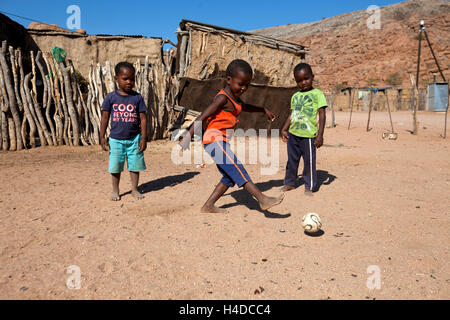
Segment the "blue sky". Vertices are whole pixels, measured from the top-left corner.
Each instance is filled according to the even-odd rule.
[[[287,24],[294,24],[312,22],[353,11],[366,9],[371,5],[384,6],[401,2],[397,0],[356,0],[340,1],[330,0],[300,1],[282,0],[238,1],[233,0],[225,1],[183,0],[150,1],[84,0],[26,0],[1,0],[0,5],[0,11],[10,13],[42,22],[56,24],[67,29],[67,20],[71,14],[65,13],[69,5],[78,5],[81,12],[81,28],[86,29],[89,34],[119,34],[153,36],[171,40],[176,44],[176,37],[175,32],[181,19],[188,19],[239,30],[244,31]],[[9,15],[13,20],[27,27],[31,21]]]

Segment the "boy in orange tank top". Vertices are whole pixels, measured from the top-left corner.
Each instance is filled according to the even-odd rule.
[[[263,194],[251,180],[243,165],[237,158],[232,151],[227,141],[230,137],[228,134],[230,130],[235,129],[239,121],[239,115],[241,111],[250,112],[257,112],[264,113],[271,122],[275,119],[275,115],[268,109],[245,104],[239,97],[247,90],[253,75],[252,69],[246,61],[238,59],[232,61],[228,66],[226,71],[227,81],[227,86],[218,93],[211,104],[204,110],[197,120],[206,123],[206,130],[204,134],[202,142],[206,151],[209,153],[214,160],[222,176],[222,178],[200,211],[210,213],[224,213],[227,211],[215,206],[216,201],[231,187],[237,184],[239,188],[242,187],[257,199],[262,210],[266,210],[282,202],[284,195],[282,194],[278,197],[269,197]],[[183,149],[189,148],[190,141],[194,133],[194,126],[191,126],[188,133],[184,137],[180,144]]]

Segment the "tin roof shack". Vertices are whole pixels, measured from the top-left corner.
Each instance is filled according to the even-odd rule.
[[[291,96],[296,90],[293,74],[294,66],[303,61],[307,52],[303,46],[263,36],[182,19],[178,31],[177,64],[176,72],[179,80],[178,99],[177,103],[181,106],[201,112],[209,105],[216,94],[226,83],[225,71],[228,64],[235,59],[243,59],[250,63],[254,72],[253,81],[246,93],[242,97],[243,101],[256,105],[267,107],[278,115],[277,119],[272,124],[272,128],[281,128],[289,111]],[[239,127],[245,129],[251,128],[260,129],[267,129],[267,120],[259,114],[242,113]]]
[[[449,98],[449,87],[447,82],[436,82],[432,83],[429,83],[427,87],[427,111],[446,111],[448,106]]]

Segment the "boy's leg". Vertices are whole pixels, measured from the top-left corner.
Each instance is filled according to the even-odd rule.
[[[284,194],[279,195],[281,196],[275,197],[269,197],[263,194],[259,189],[252,181],[248,181],[243,187],[244,189],[257,199],[262,210],[267,210],[272,207],[281,203],[284,198]]]
[[[201,209],[201,212],[208,213],[225,213],[228,212],[224,209],[218,208],[215,206],[215,202],[227,191],[229,187],[220,181],[217,185],[212,193]]]
[[[113,201],[118,201],[120,200],[119,187],[121,173],[111,173],[112,179],[112,191],[111,198],[109,198]]]
[[[304,166],[303,173],[303,177],[305,184],[305,192],[310,195],[316,189],[317,183],[316,160],[316,148],[314,144],[314,138],[309,139],[303,139],[301,144],[303,153]]]
[[[139,200],[144,198],[144,194],[143,196],[138,190],[139,176],[139,172],[136,172],[130,171],[130,175],[132,187],[132,194],[135,198]]]
[[[141,136],[139,133],[134,139],[129,141],[127,145],[127,167],[130,174],[131,181],[132,187],[132,195],[137,199],[143,199],[144,197],[138,190],[139,176],[139,172],[145,170],[146,168],[143,152],[139,152],[139,143]]]
[[[112,193],[110,199],[113,201],[120,201],[119,187],[121,172],[123,171],[125,160],[125,156],[126,154],[125,149],[121,140],[117,140],[110,137],[109,140],[109,159],[108,172],[111,173],[112,179]]]
[[[285,175],[284,184],[282,191],[288,191],[294,189],[298,178],[298,172],[299,162],[302,155],[302,150],[300,146],[300,139],[296,136],[289,133],[289,138],[287,142],[288,161],[286,167],[286,171]]]

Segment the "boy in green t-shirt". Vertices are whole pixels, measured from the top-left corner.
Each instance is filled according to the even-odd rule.
[[[282,191],[289,191],[295,188],[297,177],[300,158],[303,157],[304,163],[303,177],[305,184],[305,194],[310,195],[317,189],[316,154],[316,148],[320,148],[323,144],[323,136],[326,119],[326,113],[327,103],[324,95],[321,90],[313,88],[312,84],[314,77],[311,67],[305,63],[299,63],[294,70],[294,78],[300,90],[292,96],[291,103],[291,112],[284,125],[282,131],[282,136],[283,142],[287,142],[288,160],[286,168],[286,172]],[[317,113],[319,116],[319,123],[317,123]]]

